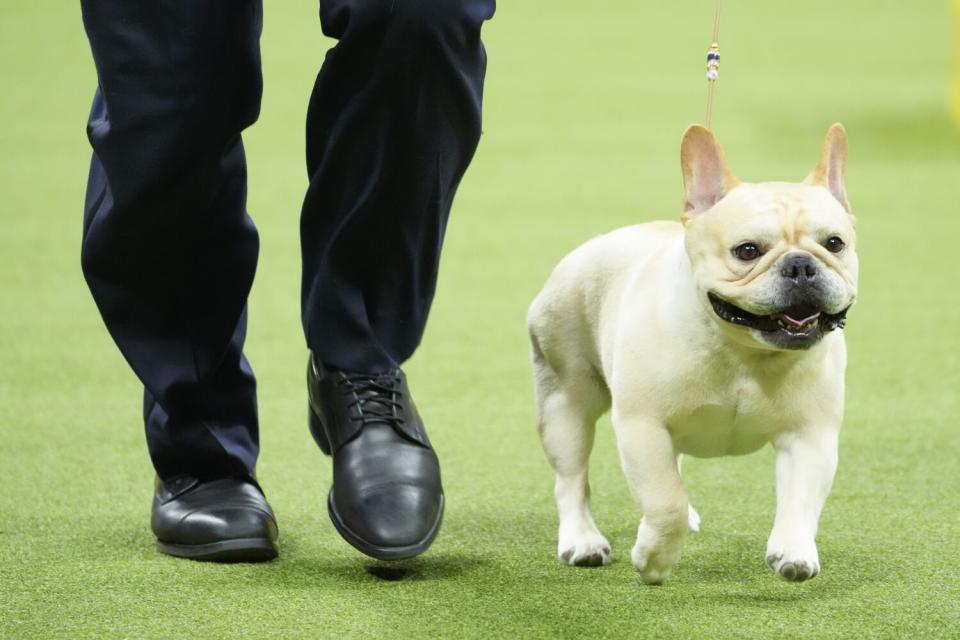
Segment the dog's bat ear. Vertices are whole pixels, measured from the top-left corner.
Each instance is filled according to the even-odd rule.
[[[722,147],[711,131],[702,125],[694,124],[685,131],[681,145],[681,166],[685,190],[684,210],[683,217],[685,223],[693,216],[711,208],[729,191],[740,183],[727,164]]]
[[[823,186],[836,198],[848,213],[851,211],[845,188],[845,174],[848,148],[846,131],[842,124],[836,123],[831,126],[826,135],[823,144],[820,159],[817,165],[806,179],[805,183],[817,186]]]

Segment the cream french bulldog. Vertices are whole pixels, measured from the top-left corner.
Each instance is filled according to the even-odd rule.
[[[699,125],[689,127],[682,138],[681,164],[686,194],[682,222],[655,222],[623,228],[591,240],[563,258],[530,308],[527,320],[535,379],[538,428],[545,451],[556,472],[555,496],[559,515],[558,557],[567,565],[599,565],[611,562],[611,546],[595,525],[589,504],[588,466],[596,420],[609,409],[628,486],[643,515],[631,557],[644,583],[664,582],[679,559],[687,530],[699,530],[699,517],[689,505],[678,467],[681,453],[702,457],[747,454],[770,442],[776,450],[776,516],[764,558],[774,573],[789,581],[803,581],[819,574],[820,562],[815,541],[821,509],[830,490],[837,463],[838,435],[843,416],[846,349],[842,328],[857,291],[858,268],[854,224],[844,187],[847,148],[845,128],[835,123],[826,134],[819,163],[804,183],[744,183],[735,178],[713,133]]]

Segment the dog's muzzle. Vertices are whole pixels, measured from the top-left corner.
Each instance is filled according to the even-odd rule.
[[[731,303],[710,292],[708,298],[717,316],[727,322],[760,331],[765,341],[784,349],[804,349],[810,347],[831,331],[844,328],[849,307],[837,313],[829,314],[813,303],[803,303],[793,304],[775,313],[763,316],[754,314]]]

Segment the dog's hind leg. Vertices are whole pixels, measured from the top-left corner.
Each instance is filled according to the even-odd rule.
[[[558,557],[565,564],[580,566],[599,566],[611,563],[611,549],[607,540],[596,527],[589,504],[588,459],[593,445],[596,421],[607,408],[608,398],[605,388],[590,368],[582,372],[569,372],[562,381],[543,357],[538,355],[534,349],[534,364],[536,383],[538,430],[544,450],[556,473],[555,496],[559,517]]]
[[[688,528],[690,532],[699,532],[701,519],[697,511],[690,504],[688,507]],[[677,466],[678,472],[681,472],[682,466],[682,455],[678,454],[677,457]]]

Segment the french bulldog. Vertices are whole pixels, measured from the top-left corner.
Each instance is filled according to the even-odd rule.
[[[534,374],[538,429],[544,450],[555,471],[555,496],[559,517],[558,557],[566,565],[593,566],[611,563],[611,546],[596,526],[589,505],[588,464],[597,419],[610,409],[623,473],[642,514],[631,558],[643,582],[654,585],[667,579],[679,559],[687,530],[699,530],[699,515],[690,507],[680,473],[680,454],[704,457],[747,454],[771,442],[776,452],[776,516],[764,556],[771,571],[787,581],[803,581],[819,574],[820,562],[815,541],[820,513],[831,487],[837,464],[838,435],[843,416],[846,349],[842,327],[857,294],[858,267],[854,218],[845,192],[846,131],[837,123],[827,132],[818,164],[802,183],[775,182],[747,183],[736,179],[714,134],[697,124],[683,134],[680,157],[686,199],[681,220],[652,222],[618,229],[587,242],[562,259],[529,309],[527,320]]]

